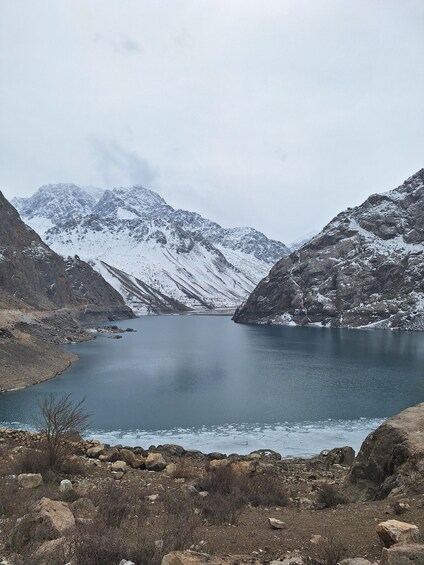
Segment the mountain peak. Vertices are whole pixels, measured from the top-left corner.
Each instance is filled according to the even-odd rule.
[[[295,252],[278,262],[270,272],[268,277],[262,281],[236,313],[234,319],[240,322],[290,324],[317,324],[334,327],[366,327],[424,330],[424,288],[423,283],[424,261],[424,170],[422,169],[397,188],[385,193],[372,195],[361,205],[344,211],[334,218],[321,232]]]

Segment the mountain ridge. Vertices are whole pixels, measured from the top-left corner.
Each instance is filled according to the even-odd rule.
[[[139,185],[106,190],[95,203],[82,187],[60,184],[41,187],[32,197],[14,200],[24,218],[45,240],[55,251],[64,256],[75,253],[95,267],[124,297],[127,303],[138,313],[159,313],[192,309],[203,309],[236,307],[249,293],[275,262],[290,251],[283,243],[270,239],[253,228],[224,228],[194,212],[173,208],[157,193]],[[42,204],[47,196],[51,201],[50,210],[46,212]]]
[[[335,327],[371,327],[385,329],[391,328],[424,330],[424,168],[408,178],[401,186],[385,193],[373,194],[362,205],[342,211],[324,227],[322,231],[299,249],[277,263],[238,309],[233,318],[236,322],[305,325],[311,324]]]

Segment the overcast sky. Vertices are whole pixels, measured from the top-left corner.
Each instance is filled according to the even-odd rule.
[[[394,188],[424,165],[424,1],[416,0],[0,0],[0,188],[7,197],[30,195],[42,184],[64,182],[105,187],[141,184],[159,192],[173,206],[194,210],[226,226],[249,225],[287,243],[321,227],[341,210],[360,203],[372,193]]]

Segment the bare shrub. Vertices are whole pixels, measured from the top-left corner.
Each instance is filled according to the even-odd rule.
[[[48,454],[46,449],[40,448],[42,449],[24,449],[17,457],[14,464],[14,470],[16,474],[27,473],[40,473],[45,480],[50,468]]]
[[[181,457],[176,465],[174,470],[171,475],[174,478],[183,478],[187,479],[192,478],[195,474],[192,468],[187,460],[183,457]]]
[[[226,523],[237,524],[242,511],[246,503],[245,479],[238,475],[231,466],[226,465],[209,471],[207,475],[199,482],[200,487],[209,493],[207,497],[203,499],[202,510],[204,517],[212,524],[219,524]]]
[[[202,500],[202,514],[211,525],[220,525],[226,523],[236,525],[238,522],[245,505],[245,501],[242,495],[233,494],[229,496],[218,493],[213,493]]]
[[[74,539],[73,548],[73,561],[77,565],[95,565],[119,563],[124,558],[132,561],[140,565],[155,565],[160,563],[160,557],[153,541],[139,533],[136,540],[132,540],[126,539],[125,534],[121,529],[109,528],[103,523],[96,522],[91,525],[79,528]]]
[[[245,480],[244,487],[245,495],[248,501],[254,506],[280,506],[284,507],[290,505],[290,498],[287,489],[279,482],[277,478],[271,475],[256,475]]]
[[[209,471],[206,476],[199,481],[199,485],[202,489],[207,491],[211,494],[220,493],[218,494],[228,495],[241,490],[242,486],[242,481],[239,476],[230,465],[225,465]]]
[[[316,547],[316,560],[319,564],[324,565],[337,565],[342,559],[345,555],[346,551],[344,547],[339,540],[330,534],[330,535],[321,538],[318,543]]]
[[[164,554],[172,551],[188,549],[193,544],[195,533],[200,525],[199,517],[196,513],[195,505],[190,495],[185,494],[175,491],[172,493],[167,493],[164,498],[164,508],[165,512],[162,536]]]
[[[88,422],[89,417],[83,407],[84,399],[78,402],[73,400],[71,394],[66,394],[59,397],[52,393],[39,402],[39,413],[36,420],[39,429],[45,436],[47,455],[49,468],[55,471],[61,471],[65,457],[67,438],[76,433],[80,433],[84,431]]]
[[[337,485],[326,482],[321,484],[318,491],[317,500],[318,504],[322,505],[327,508],[330,508],[338,505],[347,503],[348,501]]]
[[[16,481],[2,477],[0,480],[0,516],[5,517],[10,517],[15,515],[25,507],[31,499],[31,495],[27,490],[20,489]]]
[[[107,528],[118,528],[128,514],[130,506],[129,493],[125,490],[118,487],[115,482],[109,482],[95,496],[101,518]]]

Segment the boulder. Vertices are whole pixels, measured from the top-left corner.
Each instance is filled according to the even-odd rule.
[[[157,448],[158,451],[166,456],[175,457],[180,457],[186,453],[185,449],[181,446],[174,444],[165,444],[163,445],[159,445]]]
[[[419,538],[419,528],[415,525],[393,519],[378,524],[376,528],[377,533],[384,547],[388,548],[393,545],[398,543],[405,544],[417,542]]]
[[[120,472],[124,473],[126,471],[127,465],[124,461],[117,460],[111,464],[111,470],[113,471]]]
[[[132,463],[137,459],[135,454],[130,450],[124,448],[119,451],[119,460],[125,461],[128,465],[132,466]]]
[[[97,458],[101,455],[105,448],[106,447],[102,444],[88,448],[86,452],[86,455],[91,458]]]
[[[424,544],[409,544],[405,545],[394,545],[389,548],[383,548],[381,559],[381,565],[424,565]]]
[[[262,460],[276,462],[281,460],[281,454],[272,450],[268,449],[260,449],[250,453],[248,457],[254,459],[259,458]]]
[[[163,454],[157,453],[149,453],[149,454],[146,459],[145,464],[146,469],[150,471],[161,471],[166,468],[167,464],[165,460],[162,455]]]
[[[43,480],[41,474],[38,473],[34,474],[29,473],[27,474],[22,474],[18,475],[17,479],[19,486],[27,489],[31,489],[36,488],[42,484]]]
[[[33,541],[54,540],[72,532],[75,530],[75,519],[67,504],[63,502],[53,500],[43,497],[31,510],[18,521],[12,533],[12,544],[14,548],[18,550]]]
[[[337,464],[341,465],[345,467],[351,467],[354,461],[355,457],[355,452],[353,448],[349,446],[339,448],[335,448],[326,453],[325,458],[326,466],[329,467],[332,465]]]
[[[71,554],[69,541],[68,541],[63,537],[57,539],[46,541],[41,544],[33,554],[32,557],[37,564],[38,565],[51,565],[58,562],[67,563]]]
[[[384,498],[390,495],[404,495],[410,492],[424,492],[424,402],[407,409],[386,421],[373,432],[367,436],[361,447],[347,479],[348,485],[364,498]]]
[[[75,501],[69,506],[77,522],[84,523],[90,522],[93,519],[97,512],[97,510],[92,500],[86,497],[82,497]]]

